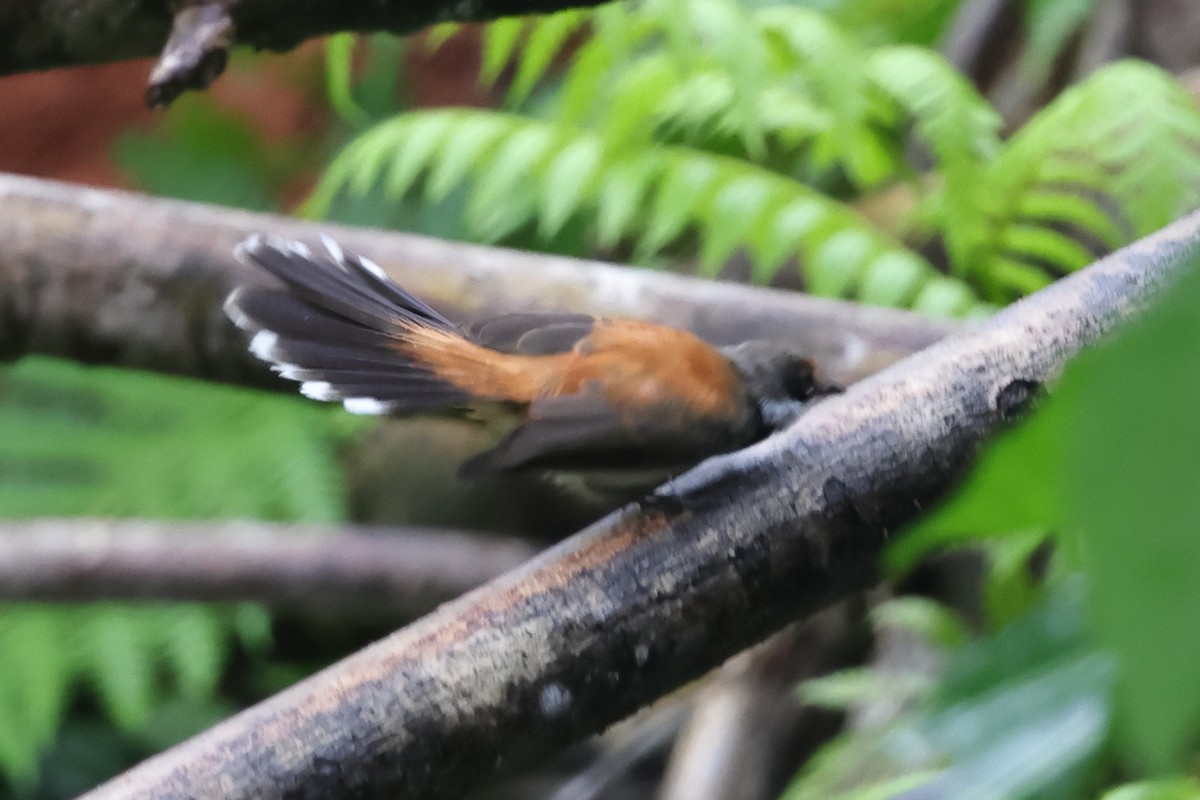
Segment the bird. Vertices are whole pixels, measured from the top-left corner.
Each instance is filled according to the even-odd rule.
[[[463,478],[518,472],[591,475],[597,484],[620,485],[619,476],[631,476],[630,485],[652,486],[712,456],[743,448],[788,423],[815,401],[837,389],[818,380],[812,361],[775,342],[756,340],[720,349],[688,331],[647,321],[550,312],[509,313],[460,326],[391,280],[380,266],[323,236],[324,253],[296,240],[252,235],[234,249],[238,261],[275,276],[276,286],[239,286],[228,296],[223,309],[234,324],[250,333],[249,350],[283,378],[300,382],[300,393],[314,400],[340,402],[349,413],[386,415],[457,414],[480,420],[502,420],[506,429],[496,445],[466,460],[458,471]]]

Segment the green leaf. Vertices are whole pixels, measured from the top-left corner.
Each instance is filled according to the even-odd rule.
[[[1043,796],[1070,796],[1069,787],[1077,784],[1085,767],[1095,758],[1105,739],[1110,716],[1108,696],[1116,675],[1113,660],[1087,647],[1079,587],[1071,584],[1034,613],[985,640],[970,645],[956,657],[939,685],[930,708],[918,728],[933,746],[950,757],[953,767],[936,782],[944,796],[976,800],[1015,800]]]
[[[612,248],[639,222],[640,211],[644,208],[644,199],[661,166],[654,153],[641,153],[636,156],[625,158],[610,166],[602,180],[597,213],[597,242],[601,247]]]
[[[370,123],[370,116],[355,100],[353,94],[353,52],[357,38],[355,33],[346,32],[331,35],[325,39],[326,57],[326,87],[331,105],[342,120],[355,127],[360,127]]]
[[[657,191],[654,196],[650,219],[638,245],[639,258],[657,253],[679,236],[691,220],[696,210],[705,200],[718,176],[717,167],[709,160],[697,158],[683,158],[667,165]]]
[[[744,176],[728,182],[717,191],[702,213],[707,224],[700,259],[703,274],[715,275],[736,247],[745,243],[747,234],[756,224],[774,193],[774,187],[768,182],[756,176]]]
[[[602,144],[596,137],[584,136],[570,142],[552,158],[539,185],[540,203],[539,235],[549,238],[555,235],[578,208],[589,193],[602,159]]]
[[[805,265],[805,273],[807,288],[810,293],[818,296],[839,297],[849,296],[856,287],[868,261],[878,253],[876,242],[865,232],[857,230],[844,230],[827,238],[814,249]]]
[[[546,73],[554,58],[562,49],[568,38],[585,23],[588,11],[566,10],[536,20],[524,45],[521,49],[518,66],[509,94],[509,102],[514,105],[526,100],[536,84]]]
[[[973,307],[977,300],[965,284],[947,277],[937,276],[930,279],[919,291],[912,304],[912,310],[936,317],[955,317],[963,315]]]
[[[426,198],[433,203],[441,202],[486,156],[499,138],[511,132],[512,125],[509,120],[493,117],[473,117],[460,120],[450,112],[445,115],[446,126],[440,126],[439,140],[433,145],[437,153],[433,159],[425,186]],[[417,158],[424,157],[418,153]]]
[[[532,217],[535,210],[535,194],[530,177],[550,150],[555,134],[550,126],[531,125],[519,128],[498,143],[474,185],[465,212],[467,225],[486,241],[495,241]]]
[[[484,29],[482,60],[480,79],[485,85],[493,85],[510,61],[516,51],[526,27],[526,20],[521,17],[509,17],[494,21]]]
[[[909,307],[924,281],[932,274],[929,265],[913,253],[892,250],[871,260],[864,273],[857,295],[860,301],[871,304],[899,307]]]
[[[756,283],[765,283],[771,278],[781,262],[800,253],[808,234],[827,219],[828,211],[813,197],[793,201],[776,212],[763,240],[759,245],[753,276]]]
[[[1126,785],[1105,793],[1100,800],[1200,800],[1200,782],[1193,778],[1180,778],[1176,779]]]
[[[1200,504],[1196,490],[1200,477],[1196,453],[1200,451],[1200,372],[1194,368],[1200,340],[1196,309],[1200,302],[1200,261],[1194,241],[1174,257],[1189,265],[1189,273],[1164,296],[1159,306],[1107,346],[1080,359],[1063,382],[1073,404],[1075,429],[1067,455],[1065,495],[1079,535],[1083,569],[1089,578],[1089,603],[1097,637],[1119,656],[1123,672],[1119,695],[1124,741],[1150,770],[1164,771],[1183,766],[1200,733],[1200,681],[1196,681],[1196,665],[1200,663],[1200,535]]]

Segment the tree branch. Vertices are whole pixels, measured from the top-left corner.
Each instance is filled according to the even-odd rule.
[[[424,237],[318,223],[0,174],[0,359],[35,353],[261,385],[284,385],[246,351],[244,334],[232,327],[220,307],[233,286],[265,279],[233,261],[231,248],[251,231],[315,241],[325,231],[347,247],[375,259],[407,287],[460,319],[492,311],[575,310],[612,316],[643,317],[690,329],[721,345],[762,337],[787,342],[810,355],[832,382],[847,383],[944,337],[958,325],[895,310],[810,298],[787,292],[708,281],[593,262],[445,242]]]
[[[201,523],[128,520],[41,519],[32,521],[0,523],[0,600],[89,601],[108,599],[194,600],[222,602],[250,600],[289,610],[398,617],[423,613],[534,556],[536,548],[514,539],[406,529],[289,526],[258,522]]]
[[[405,35],[441,21],[482,21],[504,16],[554,12],[566,8],[598,5],[599,0],[430,0],[418,3],[401,0],[202,0],[139,0],[0,0],[0,74],[158,55],[168,41],[173,27],[176,35],[192,26],[194,21],[176,22],[176,16],[229,17],[236,32],[232,41],[259,49],[288,50],[310,38],[342,31],[387,31]],[[177,55],[178,51],[166,47],[163,62]],[[186,36],[174,44],[186,46]]]
[[[1022,406],[1033,386],[1055,377],[1071,357],[1133,314],[1200,246],[1200,213],[1097,263],[991,318],[820,403],[790,428],[744,451],[711,460],[661,488],[655,500],[615,513],[518,568],[332,667],[122,775],[87,796],[93,800],[117,798],[386,797],[459,797],[496,765],[511,766],[545,754],[604,726],[709,669],[755,640],[874,581],[878,553],[889,538],[959,478],[984,439]]]

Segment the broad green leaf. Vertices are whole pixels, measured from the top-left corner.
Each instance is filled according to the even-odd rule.
[[[1126,785],[1105,793],[1100,800],[1200,800],[1200,782],[1193,778],[1178,778],[1180,779],[1158,781]]]
[[[1071,797],[1087,766],[1096,758],[1106,737],[1110,716],[1109,695],[1115,676],[1114,660],[1088,647],[1078,585],[1070,585],[1035,612],[989,638],[969,645],[955,658],[936,690],[931,707],[917,727],[930,744],[950,758],[952,767],[934,782],[942,795],[960,800],[1020,800],[1037,797]]]
[[[1184,765],[1185,754],[1200,734],[1200,681],[1196,681],[1200,653],[1200,507],[1200,460],[1200,414],[1200,372],[1195,366],[1200,340],[1196,309],[1200,303],[1200,260],[1194,243],[1173,256],[1190,267],[1190,273],[1167,293],[1160,305],[1102,349],[1085,355],[1068,375],[1075,412],[1071,447],[1067,450],[1065,494],[1074,529],[1079,530],[1083,569],[1089,578],[1089,603],[1098,638],[1119,656],[1122,668],[1120,703],[1123,739],[1150,769],[1165,771]]]

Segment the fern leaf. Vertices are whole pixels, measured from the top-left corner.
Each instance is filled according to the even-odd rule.
[[[949,318],[966,316],[979,306],[977,298],[965,284],[948,277],[938,276],[928,280],[921,288],[912,302],[911,309],[935,317]]]
[[[889,47],[873,52],[868,68],[873,81],[914,121],[917,133],[934,156],[937,169],[944,180],[947,201],[938,205],[937,225],[942,231],[951,262],[957,265],[969,263],[974,240],[972,223],[977,219],[980,203],[981,174],[998,152],[1000,118],[963,76],[956,71],[938,54],[917,47]]]
[[[447,141],[453,141],[458,130],[494,125],[497,138],[484,157],[464,157],[452,173],[472,182],[465,215],[470,229],[480,238],[493,241],[536,221],[544,237],[558,230],[578,209],[598,209],[597,238],[609,247],[624,238],[633,243],[636,258],[644,261],[680,244],[690,232],[698,234],[701,245],[698,256],[704,270],[713,273],[738,246],[751,252],[755,280],[770,280],[778,266],[793,259],[804,268],[812,292],[851,296],[871,274],[873,287],[881,284],[876,261],[891,254],[906,272],[896,283],[907,287],[914,265],[922,264],[925,281],[936,277],[930,265],[873,231],[852,211],[805,185],[753,164],[685,147],[652,144],[605,149],[603,134],[493,112],[456,110],[406,114],[361,135],[385,140],[364,146],[372,156],[388,146],[398,158],[405,147],[404,127],[424,124],[422,120],[436,116]],[[339,184],[348,170],[326,174],[319,192],[356,191],[356,186]],[[428,170],[439,171],[439,158],[454,158],[448,147],[434,151]],[[914,292],[904,289],[874,296],[912,297]],[[963,287],[959,296],[971,297],[971,291]]]
[[[31,358],[0,371],[0,517],[77,514],[171,518],[215,516],[332,520],[344,517],[333,415],[298,401],[180,379]],[[264,611],[179,605],[144,608],[108,604],[83,607],[3,606],[0,610],[0,771],[15,779],[28,774],[39,753],[51,742],[69,700],[84,686],[91,686],[103,710],[125,729],[137,729],[160,704],[183,692],[201,698],[212,694],[234,636],[247,644],[266,641]]]
[[[648,225],[639,240],[638,257],[645,258],[660,251],[681,235],[714,186],[718,173],[717,167],[708,158],[687,158],[669,165],[653,197]]]
[[[485,85],[493,85],[511,61],[527,25],[526,19],[519,17],[509,17],[494,21],[486,27],[483,39],[482,62],[480,78]]]
[[[136,612],[132,607],[121,608],[105,604],[89,607],[83,612],[76,657],[110,718],[119,726],[127,730],[135,730],[148,719],[157,698],[154,665],[156,658],[151,631],[138,625],[134,618]],[[153,655],[147,658],[148,648]]]
[[[612,248],[623,238],[629,235],[635,219],[645,204],[645,198],[653,182],[660,176],[662,162],[651,152],[642,152],[607,166],[602,179],[598,198],[597,223],[597,242],[601,247]]]
[[[369,163],[373,152],[389,153],[394,151],[394,141],[402,137],[404,146],[386,169],[386,191],[393,196],[401,196],[408,191],[427,166],[434,154],[445,141],[450,125],[449,119],[436,117],[425,117],[408,124],[393,124],[378,130],[377,139],[365,137],[357,141],[351,159],[357,161],[360,157]],[[372,176],[354,184],[360,194],[366,193],[377,178]],[[378,141],[378,149],[372,146],[372,141]]]
[[[712,200],[701,212],[705,223],[703,242],[699,257],[703,274],[715,275],[736,248],[748,240],[748,235],[760,218],[762,213],[775,197],[772,184],[755,176],[743,176],[728,181],[713,195]]]
[[[203,698],[212,696],[223,671],[229,630],[225,620],[213,613],[212,609],[197,605],[183,605],[167,609],[150,609],[158,613],[157,625],[163,636],[160,647],[176,684],[184,695]]]
[[[927,265],[910,253],[895,251],[883,254],[872,260],[863,273],[857,297],[864,303],[894,307],[909,307],[929,274]]]
[[[786,68],[803,75],[818,103],[833,114],[834,123],[831,129],[815,140],[812,157],[817,168],[830,168],[840,163],[844,164],[850,177],[858,186],[869,187],[886,177],[888,170],[877,156],[887,149],[875,140],[878,134],[872,124],[875,111],[871,104],[865,52],[824,16],[816,12],[794,6],[774,6],[761,10],[757,16],[765,35],[775,42],[777,51],[784,55]]]
[[[471,123],[455,124],[453,117],[442,117],[446,127],[441,130],[441,146],[437,148],[437,156],[426,182],[426,197],[433,202],[440,202],[457,185],[462,181],[508,130],[503,120],[487,117],[474,119]],[[407,187],[394,184],[390,187],[393,195],[399,197]],[[419,168],[427,167],[434,150],[430,149]],[[411,146],[405,137],[405,148]]]
[[[539,235],[547,239],[553,237],[582,203],[585,197],[592,192],[594,179],[599,168],[603,154],[601,142],[597,139],[580,137],[569,143],[551,159],[545,169],[545,173],[539,185],[540,212],[539,217]]]
[[[532,218],[535,208],[533,190],[529,179],[543,161],[555,137],[554,131],[544,124],[516,127],[505,136],[482,164],[466,206],[465,219],[468,227],[485,241],[495,241]]]
[[[561,51],[569,38],[579,30],[590,18],[591,11],[570,9],[537,19],[532,26],[527,39],[519,54],[518,65],[508,97],[510,105],[516,105],[527,99],[535,86],[546,74],[554,59]]]
[[[1152,231],[1200,205],[1200,112],[1173,78],[1152,65],[1128,61],[1106,67],[1056,99],[1017,133],[983,176],[978,192],[988,199],[975,208],[976,217],[964,227],[974,236],[963,265],[970,265],[975,280],[1000,300],[1045,284],[1053,276],[1087,264],[1092,254],[1084,242],[1098,242],[1112,248]]]
[[[30,783],[36,775],[38,759],[42,751],[52,743],[67,702],[72,670],[72,653],[65,651],[61,611],[35,605],[0,606],[0,686],[0,771],[18,785]]]
[[[874,236],[864,230],[847,229],[834,233],[814,248],[811,256],[805,264],[805,275],[807,288],[812,294],[834,297],[850,297],[855,295],[860,278],[873,258],[878,255],[878,247]]]

